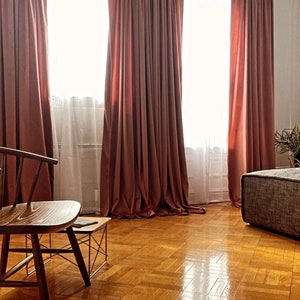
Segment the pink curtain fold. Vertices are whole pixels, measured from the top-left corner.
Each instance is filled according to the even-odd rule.
[[[109,13],[110,23],[106,81],[104,124],[103,140],[102,147],[100,193],[102,214],[120,217],[149,217],[154,215],[177,214],[189,213],[193,211],[203,213],[203,209],[191,207],[188,203],[188,183],[184,147],[181,108],[181,52],[182,34],[183,0],[148,0],[142,1],[130,0],[126,1],[118,0],[109,0]]]
[[[53,150],[48,79],[47,25],[47,17],[46,12],[47,0],[30,0],[26,1],[20,0],[0,0],[0,115],[0,145],[38,153],[53,157]],[[35,199],[44,200],[52,199],[53,167],[45,167],[42,171],[35,195]],[[31,175],[30,169],[24,179],[23,194],[24,198],[28,192],[26,182]],[[11,178],[15,176],[12,166],[10,172]]]
[[[229,117],[228,152],[228,168],[229,190],[230,199],[235,206],[240,206],[241,188],[241,174],[257,170],[275,168],[274,127],[274,73],[273,50],[273,0],[231,0],[231,27],[230,82]]]

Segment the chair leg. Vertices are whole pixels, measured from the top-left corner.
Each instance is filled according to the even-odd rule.
[[[43,300],[49,300],[49,296],[46,277],[43,258],[42,257],[42,253],[40,248],[40,244],[38,236],[38,234],[31,234],[32,248],[34,260],[35,267],[36,271],[36,275],[38,283],[40,299]]]
[[[90,278],[88,274],[84,260],[79,246],[78,243],[77,239],[73,230],[72,227],[68,227],[66,230],[70,243],[71,246],[73,250],[75,258],[76,258],[77,264],[80,270],[81,274],[86,286],[90,286],[91,285]]]
[[[1,275],[5,274],[7,266],[8,260],[9,247],[10,239],[10,235],[8,234],[4,234],[2,238],[2,246],[1,253],[0,270],[0,275]]]

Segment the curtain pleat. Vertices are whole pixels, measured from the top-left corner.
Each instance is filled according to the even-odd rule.
[[[100,191],[101,205],[101,214],[106,215],[112,215],[120,217],[148,217],[158,214],[179,214],[193,211],[203,213],[204,209],[189,207],[188,202],[188,183],[184,148],[181,109],[181,40],[182,32],[183,0],[156,0],[134,1],[110,0],[109,5],[109,13],[110,21],[106,84],[103,142],[102,147]]]
[[[231,27],[230,82],[228,152],[228,169],[229,191],[230,199],[234,205],[240,206],[240,183],[242,174],[256,170],[274,168],[275,164],[274,129],[274,73],[273,50],[273,0],[232,0],[231,13]]]
[[[0,122],[1,126],[0,135],[0,145],[35,152],[44,155],[53,156],[53,150],[48,82],[47,47],[47,23],[46,8],[47,4],[46,0],[33,0],[29,1],[15,0],[8,1],[4,0],[0,0],[0,104]],[[44,200],[52,199],[52,190],[53,172],[52,167],[42,169],[41,178],[38,184],[35,195],[35,199]],[[24,198],[28,192],[26,183],[24,183],[23,190]],[[31,172],[29,169],[27,176],[23,177],[25,182],[30,178]],[[10,167],[11,177],[15,176],[14,171]]]

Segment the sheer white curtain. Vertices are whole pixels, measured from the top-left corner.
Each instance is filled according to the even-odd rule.
[[[227,166],[227,139],[228,117],[229,89],[230,18],[230,0],[189,0],[184,2],[183,45],[183,108],[184,132],[189,181],[189,197],[190,203],[207,203],[215,201],[228,201]]]
[[[82,203],[82,213],[99,212],[100,208],[99,189],[100,162],[102,137],[103,107],[108,24],[108,15],[107,0],[50,0],[48,6],[50,87],[52,98],[52,109],[55,155],[59,160],[59,164],[55,169],[55,199],[76,199]]]

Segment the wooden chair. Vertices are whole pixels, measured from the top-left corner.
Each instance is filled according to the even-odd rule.
[[[0,287],[20,287],[37,286],[39,290],[40,299],[49,299],[47,283],[42,253],[44,253],[44,249],[40,247],[39,237],[41,234],[58,232],[64,230],[67,235],[78,266],[86,286],[90,286],[90,279],[75,235],[72,228],[72,225],[80,213],[81,206],[78,202],[71,200],[45,201],[31,201],[37,184],[41,168],[43,164],[57,164],[57,160],[52,158],[24,151],[4,147],[0,147],[0,215],[0,232],[3,236],[2,243],[0,267]],[[3,206],[4,199],[7,195],[7,160],[11,166],[12,160],[16,160],[13,163],[17,168],[14,200],[14,204],[9,206]],[[20,203],[22,186],[22,174],[30,162],[31,167],[35,163],[36,172],[33,178],[27,202]],[[37,281],[33,282],[28,280],[20,281],[9,280],[10,277],[28,264],[33,258]],[[29,235],[32,244],[32,248],[14,249],[10,248],[10,234]],[[29,253],[23,260],[7,271],[8,263],[8,255],[10,251]],[[52,250],[47,249],[48,253]]]

